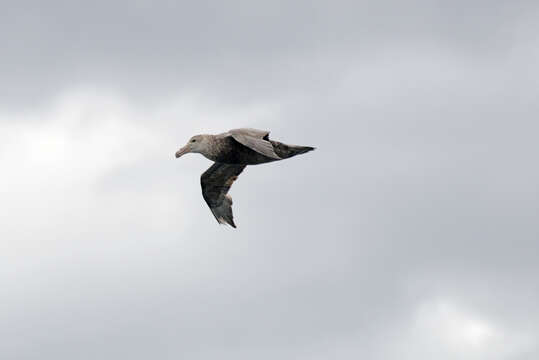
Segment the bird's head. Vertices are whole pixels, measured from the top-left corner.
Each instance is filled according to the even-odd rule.
[[[185,154],[190,153],[200,153],[204,154],[204,152],[207,147],[208,139],[206,135],[196,135],[191,137],[187,144],[183,147],[178,150],[175,155],[177,159],[178,158]]]

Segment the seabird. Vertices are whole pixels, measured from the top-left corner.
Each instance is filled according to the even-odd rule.
[[[232,198],[227,194],[231,186],[247,165],[256,165],[285,159],[314,150],[314,147],[289,145],[269,139],[269,131],[245,128],[231,130],[225,133],[214,135],[197,135],[192,137],[185,146],[178,150],[175,155],[178,158],[188,153],[199,153],[215,163],[201,175],[202,194],[216,219],[221,224],[228,224],[236,229],[232,212]]]

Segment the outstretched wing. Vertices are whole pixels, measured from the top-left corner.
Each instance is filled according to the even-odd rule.
[[[216,162],[207,170],[201,175],[201,184],[203,197],[210,208],[217,221],[221,224],[227,223],[236,229],[233,219],[232,208],[232,198],[227,194],[232,184],[243,170],[245,165],[224,164]]]
[[[280,160],[281,158],[274,152],[273,146],[269,140],[269,132],[255,129],[246,128],[242,129],[233,129],[228,132],[233,139],[245,146],[267,157],[274,159]]]
[[[243,135],[252,137],[264,139],[265,140],[269,140],[269,136],[270,132],[266,130],[262,130],[250,128],[239,128],[237,129],[233,129],[228,131],[228,133],[233,134]]]

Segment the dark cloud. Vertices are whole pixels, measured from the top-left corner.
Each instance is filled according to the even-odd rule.
[[[535,165],[538,104],[537,6],[528,2],[319,2],[122,2],[85,4],[70,2],[6,5],[1,18],[0,155],[6,170],[0,182],[3,263],[0,268],[3,293],[0,314],[0,357],[23,359],[178,359],[265,359],[390,358],[419,359],[525,359],[537,357],[539,312],[537,302],[539,172]],[[315,152],[282,162],[247,168],[232,189],[238,230],[218,226],[200,196],[199,175],[211,164],[196,155],[173,161],[173,152],[195,132],[218,132],[241,126],[270,128],[275,139],[318,147]]]

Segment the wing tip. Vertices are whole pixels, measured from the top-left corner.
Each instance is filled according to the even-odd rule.
[[[222,217],[220,217],[216,219],[220,225],[228,225],[234,228],[235,229],[237,228],[236,224],[235,224],[233,219],[226,219]]]

